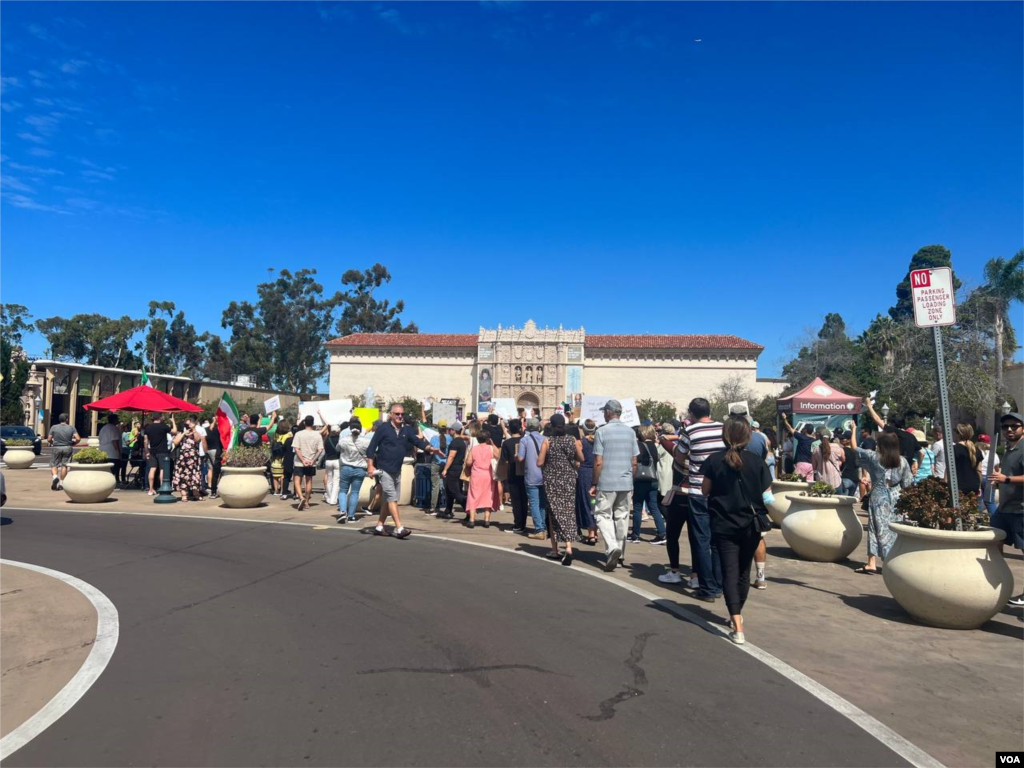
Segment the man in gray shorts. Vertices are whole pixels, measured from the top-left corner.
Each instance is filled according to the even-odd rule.
[[[73,453],[73,448],[80,438],[74,427],[68,424],[69,418],[68,413],[61,413],[58,418],[58,424],[49,428],[48,443],[52,446],[50,462],[52,476],[51,490],[57,491],[62,489],[62,483],[68,472],[68,465]]]
[[[388,535],[384,527],[387,516],[391,515],[396,525],[394,534],[397,538],[404,539],[410,535],[410,531],[404,528],[399,517],[398,504],[401,493],[401,473],[404,460],[411,446],[415,446],[432,453],[441,453],[421,438],[412,427],[404,425],[404,408],[401,403],[394,403],[390,410],[388,423],[382,425],[376,430],[367,450],[367,477],[378,475],[383,493],[383,503],[374,535]]]

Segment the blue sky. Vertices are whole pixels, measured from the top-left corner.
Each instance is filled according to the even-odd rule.
[[[467,332],[500,324],[582,325],[594,333],[734,333],[765,345],[761,375],[775,375],[791,344],[830,311],[840,312],[854,331],[891,305],[911,254],[924,244],[945,244],[964,283],[978,285],[986,259],[1013,255],[1024,243],[1022,7],[1021,3],[274,3],[20,3],[4,3],[2,35],[2,301],[27,304],[36,317],[87,311],[144,316],[149,300],[174,300],[200,330],[220,330],[220,313],[230,300],[252,299],[268,268],[315,267],[331,292],[345,269],[382,262],[395,277],[383,296],[406,299],[406,316],[427,332]],[[26,346],[41,354],[46,343],[36,336]]]

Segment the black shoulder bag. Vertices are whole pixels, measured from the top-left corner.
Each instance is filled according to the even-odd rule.
[[[772,527],[771,520],[766,513],[757,510],[750,501],[743,480],[741,471],[739,474],[739,483],[741,492],[753,516],[753,524],[757,532],[762,533],[770,531]]]

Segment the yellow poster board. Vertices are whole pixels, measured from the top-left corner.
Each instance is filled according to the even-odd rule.
[[[376,408],[355,408],[352,412],[353,416],[359,419],[364,431],[369,431],[372,427],[373,423],[381,418],[380,410]]]

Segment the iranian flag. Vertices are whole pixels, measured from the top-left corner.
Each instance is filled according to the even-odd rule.
[[[222,395],[216,414],[217,429],[221,437],[221,442],[224,456],[234,446],[237,438],[237,427],[240,422],[238,408],[226,390]]]
[[[147,372],[143,369],[141,373],[141,385],[150,387],[152,388],[154,386],[148,377]]]

